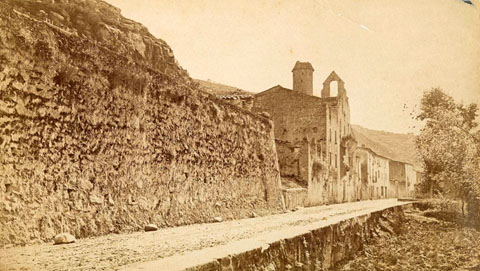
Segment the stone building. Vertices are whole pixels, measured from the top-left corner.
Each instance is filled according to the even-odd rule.
[[[357,171],[360,178],[361,187],[360,192],[360,196],[361,200],[388,198],[411,197],[415,197],[416,184],[420,182],[422,174],[420,169],[409,163],[399,161],[380,155],[371,149],[364,145],[358,147],[355,154],[358,162]]]
[[[394,196],[393,186],[391,185],[389,175],[389,159],[380,155],[379,155],[367,147],[362,146],[357,148],[356,152],[357,160],[359,165],[357,170],[361,180],[360,198],[363,200],[372,199],[390,198]]]
[[[389,164],[390,178],[391,183],[393,183],[395,187],[395,196],[398,197],[405,197],[407,194],[406,168],[405,163],[399,161],[395,161],[391,160]]]
[[[420,169],[414,165],[409,163],[391,160],[389,165],[390,177],[390,182],[391,186],[395,189],[394,197],[400,197],[398,198],[407,197],[415,197],[416,186],[421,180],[422,173]]]
[[[415,195],[415,186],[417,182],[417,171],[415,171],[414,166],[414,165],[406,163],[405,165],[406,179],[406,197],[414,197]]]
[[[356,125],[352,125],[353,132],[355,139],[358,143],[357,153],[356,151],[357,160],[361,163],[359,170],[362,181],[361,198],[368,199],[406,197],[415,197],[416,184],[421,181],[421,169],[415,155],[414,136],[407,134],[397,134],[388,132],[371,130]],[[370,181],[376,179],[381,181],[374,183]],[[366,198],[364,193],[367,188],[368,195]]]
[[[274,131],[281,175],[284,180],[294,180],[306,189],[307,204],[311,205],[356,200],[359,189],[356,185],[358,178],[354,168],[356,163],[354,153],[356,145],[351,133],[349,104],[343,80],[333,71],[324,82],[320,97],[313,95],[313,75],[314,69],[310,63],[297,61],[292,71],[293,75],[293,90],[278,85],[255,95],[253,112],[267,112],[271,117],[274,123]],[[337,87],[333,88],[332,81]]]

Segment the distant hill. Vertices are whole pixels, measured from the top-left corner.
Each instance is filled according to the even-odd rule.
[[[420,163],[416,155],[415,142],[416,135],[410,134],[402,134],[368,129],[358,125],[352,125],[353,132],[357,141],[358,141],[359,146],[364,146],[372,149],[375,153],[393,160],[413,164],[418,170],[420,167]]]
[[[217,95],[230,95],[234,94],[245,95],[252,95],[255,93],[250,92],[234,87],[218,83],[197,79],[192,79],[199,84],[199,88],[212,94]]]

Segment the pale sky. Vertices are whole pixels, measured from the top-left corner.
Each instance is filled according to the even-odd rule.
[[[260,92],[278,84],[292,89],[292,68],[297,60],[311,62],[314,68],[314,94],[319,96],[323,81],[333,69],[344,81],[349,98],[352,123],[373,129],[404,133],[417,131],[409,114],[419,101],[423,91],[435,87],[440,87],[459,101],[480,103],[480,0],[472,0],[474,6],[466,4],[459,0],[296,0],[289,1],[241,0],[106,0],[121,9],[124,16],[139,22],[146,26],[153,35],[166,41],[171,47],[181,66],[187,70],[193,78],[206,79],[254,92]]]

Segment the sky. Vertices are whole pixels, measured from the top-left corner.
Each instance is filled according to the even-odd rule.
[[[297,60],[310,62],[314,68],[314,95],[320,96],[323,81],[333,70],[343,79],[349,100],[352,123],[372,129],[403,133],[418,132],[420,127],[411,117],[412,110],[418,112],[418,105],[423,92],[439,86],[459,102],[480,104],[480,0],[472,0],[474,5],[467,4],[460,0],[271,0],[175,0],[106,0],[122,10],[122,15],[145,25],[153,35],[164,40],[169,44],[181,66],[188,70],[191,77],[229,85],[253,92],[260,92],[277,85],[292,88],[292,68]]]

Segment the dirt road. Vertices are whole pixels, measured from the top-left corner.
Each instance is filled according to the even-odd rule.
[[[400,204],[394,199],[385,200],[367,201],[306,208],[293,212],[282,214],[209,224],[200,224],[171,228],[160,229],[154,232],[140,232],[128,234],[115,234],[93,238],[79,239],[76,243],[65,245],[42,244],[23,247],[0,249],[0,270],[112,270],[128,264],[151,261],[185,252],[224,244],[234,241],[252,237],[263,233],[275,231],[294,230],[294,227],[333,220],[347,214],[362,213],[375,210],[381,207],[388,207]]]

